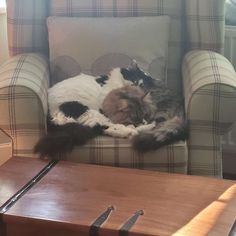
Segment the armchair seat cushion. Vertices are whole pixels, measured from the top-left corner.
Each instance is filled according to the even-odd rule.
[[[154,170],[175,173],[187,174],[187,165],[188,159],[186,142],[179,142],[175,144],[166,146],[154,151],[147,152],[142,154],[137,152],[133,150],[129,139],[114,138],[106,136],[101,136],[92,140],[84,146],[75,148],[72,153],[67,156],[67,160],[76,162],[94,164],[113,166],[120,167],[135,168],[149,170]]]

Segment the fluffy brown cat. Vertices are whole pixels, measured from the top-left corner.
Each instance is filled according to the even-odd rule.
[[[152,120],[154,115],[155,109],[150,98],[150,95],[144,92],[144,90],[137,86],[129,85],[118,89],[112,90],[104,100],[102,106],[102,111],[113,123],[117,124],[132,125],[137,126],[145,123]]]
[[[103,113],[113,122],[127,125],[132,124],[137,127],[138,134],[132,138],[133,146],[137,151],[145,151],[157,149],[162,146],[168,144],[181,140],[185,140],[187,136],[187,126],[184,117],[184,112],[183,99],[178,96],[172,91],[166,88],[160,81],[151,79],[151,86],[146,86],[145,81],[145,76],[142,84],[135,86],[126,86],[122,88],[111,91],[105,99],[102,108]],[[146,81],[147,85],[149,85],[150,81]],[[147,80],[150,80],[149,76]]]

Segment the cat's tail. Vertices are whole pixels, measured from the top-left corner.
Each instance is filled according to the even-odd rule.
[[[98,125],[92,128],[75,123],[70,123],[63,125],[59,126],[55,124],[52,131],[48,133],[38,141],[34,148],[34,153],[38,153],[40,157],[48,157],[51,159],[62,159],[67,153],[71,152],[75,145],[81,146],[86,143],[91,139],[103,133],[103,127]]]
[[[133,145],[134,149],[140,152],[145,152],[151,150],[155,150],[165,145],[171,144],[178,141],[187,139],[188,131],[187,124],[184,120],[183,118],[176,116],[175,117],[169,120],[165,121],[161,123],[151,130],[147,131],[142,131],[137,135],[133,137]]]

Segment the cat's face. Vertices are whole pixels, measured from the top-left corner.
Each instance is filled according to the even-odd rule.
[[[143,124],[151,119],[152,119],[153,109],[150,99],[148,95],[144,93],[144,91],[137,86],[127,86],[122,88],[114,90],[108,95],[104,101],[103,106],[103,111],[106,116],[114,123],[118,123],[126,125],[132,124],[136,126]]]
[[[113,113],[111,119],[113,123],[118,123],[126,125],[132,124],[135,126],[137,126],[144,123],[145,112],[143,108],[142,110],[143,105],[141,99],[137,99],[137,98],[131,100],[129,99],[125,99],[125,98],[117,101],[117,105],[118,107],[117,111]]]

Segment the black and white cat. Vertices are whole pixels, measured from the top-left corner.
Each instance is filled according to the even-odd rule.
[[[50,122],[52,123],[52,130],[37,143],[34,150],[42,156],[48,156],[54,159],[71,151],[75,145],[82,145],[92,138],[102,134],[109,135],[115,137],[132,138],[134,148],[140,151],[144,151],[156,149],[165,144],[168,144],[177,140],[185,139],[186,128],[184,120],[183,105],[180,99],[164,86],[159,80],[155,80],[138,68],[137,63],[133,63],[129,68],[117,68],[111,71],[109,75],[104,75],[99,77],[95,77],[83,74],[77,76],[63,81],[55,85],[49,89],[48,94]],[[128,106],[114,111],[114,107],[118,107],[120,100],[123,104],[124,97],[127,101]],[[104,106],[104,100],[108,101],[109,106]]]
[[[35,153],[39,153],[41,157],[47,156],[52,158],[56,158],[60,155],[61,156],[72,150],[75,145],[80,145],[84,144],[89,140],[99,135],[104,134],[116,137],[127,138],[136,135],[137,131],[133,125],[127,126],[120,124],[114,124],[105,116],[100,111],[104,98],[113,90],[127,85],[134,84],[133,78],[124,78],[123,74],[126,70],[130,70],[134,65],[133,63],[129,68],[125,69],[120,68],[116,68],[111,71],[109,75],[105,75],[98,77],[83,74],[70,78],[58,83],[48,90],[48,95],[50,132],[42,138],[39,141],[34,148]]]
[[[49,112],[53,123],[61,126],[70,123],[77,123],[92,128],[99,125],[107,128],[104,129],[104,133],[112,136],[125,138],[133,135],[137,133],[133,127],[127,127],[123,125],[112,123],[109,119],[99,112],[101,109],[103,101],[107,94],[113,90],[129,84],[133,84],[133,82],[123,78],[120,67],[111,71],[109,75],[105,75],[98,77],[82,74],[72,78],[67,79],[50,88],[48,92]]]

